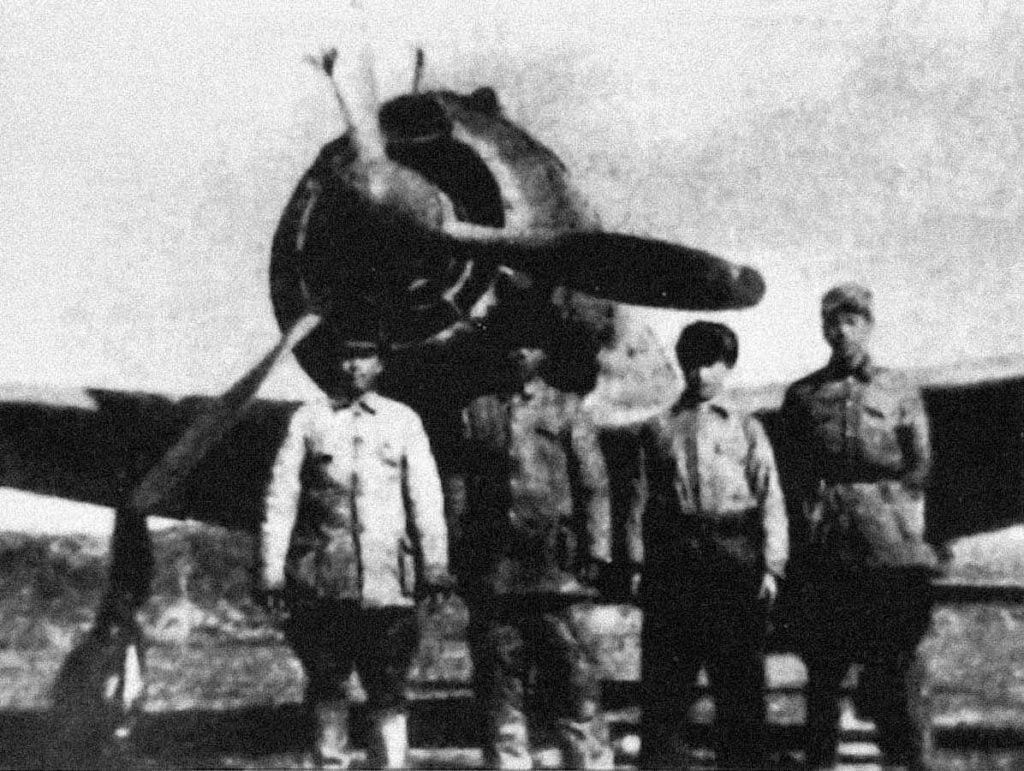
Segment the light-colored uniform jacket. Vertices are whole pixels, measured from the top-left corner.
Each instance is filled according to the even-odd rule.
[[[262,531],[264,552],[262,575],[265,589],[280,588],[287,583],[325,598],[359,600],[366,607],[413,605],[416,581],[447,573],[447,534],[439,475],[421,420],[410,407],[370,392],[348,406],[324,401],[306,403],[295,412],[277,456],[266,493],[266,515]]]
[[[670,409],[649,419],[639,428],[649,500],[642,525],[645,571],[656,576],[662,563],[670,572],[684,568],[685,557],[701,556],[700,563],[708,562],[708,545],[721,549],[725,564],[737,568],[747,561],[756,579],[765,569],[778,577],[784,576],[789,550],[787,514],[772,447],[758,418],[738,410],[722,397],[704,403],[690,403],[685,396]],[[695,526],[705,526],[707,543],[690,554],[686,543]],[[716,526],[732,522],[743,526],[731,537]],[[628,545],[628,552],[635,554],[642,550]]]

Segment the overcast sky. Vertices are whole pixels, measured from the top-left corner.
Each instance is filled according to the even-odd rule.
[[[769,296],[757,309],[727,316],[742,334],[741,383],[785,380],[819,363],[825,353],[817,333],[816,300],[833,280],[858,278],[874,284],[880,299],[879,352],[897,363],[926,364],[1024,351],[1020,309],[1024,86],[1021,25],[1006,3],[773,0],[681,3],[466,2],[366,2],[384,97],[409,87],[415,45],[427,50],[427,86],[496,85],[507,111],[563,156],[609,227],[692,243],[759,266],[768,278]],[[218,392],[240,375],[276,338],[266,285],[269,245],[282,205],[319,147],[340,125],[327,85],[301,58],[352,38],[346,3],[47,2],[4,2],[0,30],[2,253],[0,379],[179,392]],[[269,382],[266,394],[294,396],[312,392],[304,376],[292,366]],[[682,320],[677,314],[649,314],[658,334],[670,340]]]

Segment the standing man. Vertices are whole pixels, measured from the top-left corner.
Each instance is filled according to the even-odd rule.
[[[802,550],[800,605],[805,614],[802,633],[809,676],[807,754],[810,766],[831,767],[836,761],[840,685],[852,663],[863,663],[871,710],[877,723],[881,748],[890,764],[923,768],[928,719],[922,696],[923,665],[916,650],[930,623],[929,575],[937,566],[936,554],[924,540],[924,488],[930,465],[929,429],[920,393],[902,373],[872,364],[868,346],[874,323],[872,291],[855,283],[836,285],[824,295],[821,307],[824,337],[833,351],[827,366],[794,383],[787,391],[783,409],[803,511],[798,523]]]
[[[407,711],[405,691],[407,671],[420,639],[415,603],[418,596],[443,592],[451,587],[447,572],[447,538],[440,479],[420,418],[409,407],[376,394],[375,385],[383,367],[376,345],[346,344],[337,356],[337,387],[329,401],[303,404],[293,416],[275,462],[266,496],[266,516],[263,528],[263,587],[273,602],[283,602],[289,617],[284,630],[307,674],[307,702],[315,716],[317,764],[347,767],[349,760],[347,681],[354,666],[358,670],[371,710],[370,762],[385,768],[407,767]]]
[[[715,745],[718,766],[728,768],[760,768],[764,766],[765,692],[764,659],[768,614],[784,572],[788,554],[787,517],[772,449],[759,420],[734,408],[724,397],[725,380],[738,358],[738,341],[732,330],[721,324],[699,321],[683,329],[675,350],[687,387],[676,404],[639,427],[648,497],[642,520],[643,574],[639,599],[644,616],[642,635],[642,768],[685,768],[689,761],[684,727],[701,665],[706,666],[715,698],[717,729]]]
[[[475,670],[474,687],[484,712],[484,758],[487,768],[526,769],[532,768],[525,700],[531,669],[535,668],[556,726],[565,768],[611,768],[613,761],[599,701],[599,678],[579,625],[579,613],[597,594],[580,580],[593,579],[610,558],[610,511],[605,468],[594,430],[576,395],[559,391],[546,382],[547,357],[539,348],[524,348],[512,353],[516,381],[514,393],[479,397],[465,409],[464,477],[461,481],[457,576],[470,613],[468,640]]]

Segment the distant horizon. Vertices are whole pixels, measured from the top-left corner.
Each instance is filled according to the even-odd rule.
[[[112,508],[76,502],[0,487],[0,539],[6,534],[33,537],[87,537],[97,540],[101,548],[109,541],[113,531],[114,512]],[[1024,545],[1024,524],[1014,524],[989,532],[957,538],[950,542],[954,561],[961,569],[995,564],[1013,566],[1014,574],[1019,570],[1021,550]],[[158,531],[185,524],[191,520],[150,517],[147,521],[150,530]],[[41,517],[39,511],[45,508],[51,516]],[[1024,573],[1012,577],[1024,579]]]
[[[79,534],[91,536],[105,541],[110,539],[113,531],[115,513],[113,508],[8,488],[0,486],[0,532],[16,532],[28,535],[64,535]],[[186,521],[159,517],[147,518],[150,529],[164,529]]]

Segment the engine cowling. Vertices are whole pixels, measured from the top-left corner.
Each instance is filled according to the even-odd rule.
[[[398,363],[390,367],[384,390],[419,407],[445,393],[455,400],[493,388],[502,382],[504,353],[515,345],[536,344],[553,350],[562,365],[564,386],[586,391],[596,373],[595,353],[611,329],[612,304],[537,279],[485,254],[463,250],[439,229],[445,216],[436,203],[447,198],[455,218],[518,239],[535,232],[593,231],[598,223],[570,182],[566,168],[556,155],[504,116],[493,90],[484,88],[467,95],[438,91],[399,97],[383,104],[378,115],[389,159],[410,178],[391,182],[385,194],[371,201],[350,176],[359,160],[349,134],[329,142],[300,181],[283,214],[272,244],[271,297],[277,321],[284,328],[314,302],[324,312],[327,322],[295,351],[301,365],[320,387],[330,390],[329,355],[341,340],[386,338]]]

